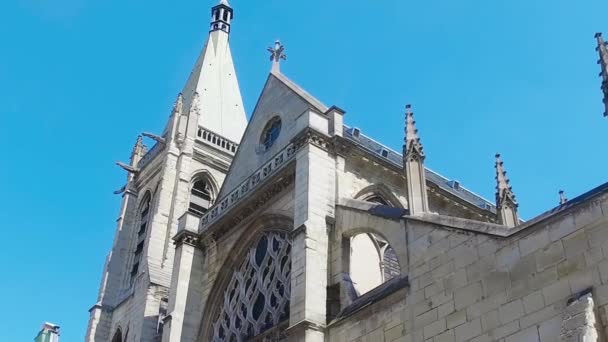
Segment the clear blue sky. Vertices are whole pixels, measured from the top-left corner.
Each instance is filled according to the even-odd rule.
[[[246,107],[252,109],[270,67],[265,49],[277,38],[283,39],[289,59],[282,71],[328,105],[336,105],[347,110],[345,121],[393,148],[401,150],[404,104],[412,102],[426,153],[428,166],[490,199],[494,196],[493,155],[501,151],[525,220],[557,204],[557,191],[563,187],[571,198],[608,180],[608,119],[603,119],[594,32],[608,30],[608,2],[604,0],[415,1],[403,0],[368,1],[358,0],[339,1],[231,0],[236,12],[231,43]],[[4,294],[0,314],[0,341],[31,341],[45,319],[63,326],[62,342],[82,341],[85,332],[89,307],[95,302],[103,261],[111,245],[120,199],[111,192],[124,184],[126,174],[113,164],[115,160],[127,160],[137,134],[143,131],[161,132],[176,95],[181,89],[206,38],[211,0],[5,0],[0,3],[0,109],[1,113],[0,144],[4,147],[0,164],[0,218],[2,233],[0,293]]]

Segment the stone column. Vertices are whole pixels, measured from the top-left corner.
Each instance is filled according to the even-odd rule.
[[[168,314],[164,322],[162,342],[195,342],[201,320],[202,314],[200,306],[201,296],[203,264],[204,256],[199,244],[199,238],[198,229],[200,218],[187,211],[179,220],[178,232],[174,238],[176,244],[173,271],[169,301]]]
[[[335,200],[335,160],[326,150],[322,141],[308,135],[304,144],[296,154],[295,196],[294,230],[292,234],[293,243],[292,252],[290,322],[288,330],[291,340],[298,341],[324,341],[324,333],[326,322],[326,292],[328,273],[328,235],[326,221],[327,216],[333,216]]]

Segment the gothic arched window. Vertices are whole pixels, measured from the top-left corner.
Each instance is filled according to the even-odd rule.
[[[199,215],[203,215],[211,207],[212,203],[212,191],[209,183],[204,179],[199,179],[194,182],[191,191],[190,202],[188,210],[193,213]]]
[[[290,281],[291,262],[290,258],[291,246],[287,233],[272,231],[266,231],[248,251],[239,268],[235,270],[229,283],[223,294],[222,306],[217,314],[213,324],[212,341],[216,342],[225,341],[241,341],[248,340],[274,327],[287,320],[289,315]]]

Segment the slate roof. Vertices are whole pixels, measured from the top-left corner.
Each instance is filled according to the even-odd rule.
[[[403,168],[403,158],[401,154],[363,134],[358,128],[350,127],[345,125],[343,129],[343,137],[352,142],[360,146],[367,151],[374,154],[378,157],[385,160],[394,165]],[[459,182],[447,178],[425,167],[426,173],[426,179],[437,185],[442,189],[478,207],[495,213],[496,209],[495,205],[482,197],[461,186]]]

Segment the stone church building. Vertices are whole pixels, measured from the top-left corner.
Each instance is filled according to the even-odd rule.
[[[128,163],[118,163],[127,173],[127,183],[120,191],[122,202],[113,245],[105,264],[97,301],[90,310],[86,342],[319,341],[451,342],[456,341],[608,341],[608,182],[572,200],[562,198],[558,206],[524,223],[517,215],[518,206],[499,154],[496,158],[496,200],[489,202],[458,184],[424,167],[425,155],[410,105],[404,108],[404,151],[396,152],[345,123],[343,109],[323,104],[279,71],[285,55],[279,42],[269,49],[273,66],[249,121],[245,113],[229,45],[233,11],[226,0],[212,8],[209,38],[173,108],[162,134],[142,133],[154,145],[148,150],[139,136]],[[605,105],[608,113],[608,49],[599,33],[597,37]]]

